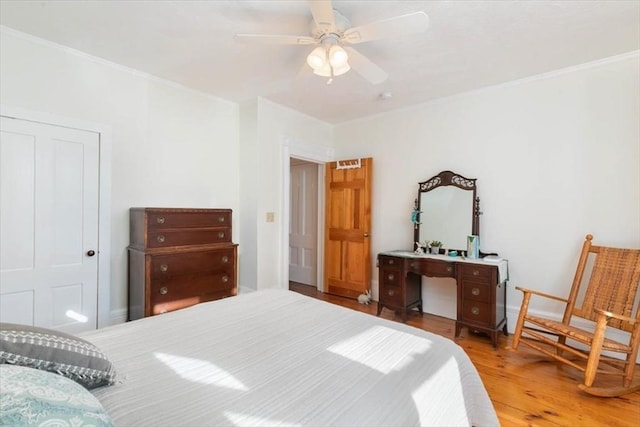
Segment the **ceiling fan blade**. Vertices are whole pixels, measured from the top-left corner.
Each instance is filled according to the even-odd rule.
[[[371,61],[367,57],[350,47],[344,47],[348,55],[348,62],[352,69],[362,76],[366,80],[375,85],[379,84],[385,81],[388,77],[387,73],[377,65]]]
[[[300,45],[304,45],[317,44],[318,41],[312,37],[306,36],[284,35],[249,34],[235,34],[234,37],[237,41],[253,43],[270,44]]]
[[[426,13],[421,11],[413,13],[383,20],[373,22],[369,24],[351,28],[345,31],[341,40],[345,42],[354,44],[387,38],[391,38],[423,32],[428,28],[429,19]]]
[[[332,1],[330,0],[307,0],[310,7],[315,24],[319,27],[326,33],[334,31],[335,27],[335,21],[334,17]]]

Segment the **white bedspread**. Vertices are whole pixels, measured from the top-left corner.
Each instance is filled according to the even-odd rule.
[[[93,391],[118,426],[282,425],[287,426],[329,426],[498,425],[496,414],[475,368],[461,348],[452,341],[397,322],[393,322],[286,291],[270,290],[250,293],[83,334],[102,349],[117,367],[118,384]]]

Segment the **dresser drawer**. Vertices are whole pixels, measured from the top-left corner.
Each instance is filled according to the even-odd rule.
[[[155,248],[195,245],[218,243],[227,243],[232,241],[229,228],[202,228],[198,229],[161,229],[148,232],[147,248]]]
[[[468,282],[464,282],[462,286],[463,296],[464,300],[471,300],[484,302],[489,304],[491,297],[490,286],[486,284],[480,283]]]
[[[174,300],[179,300],[192,297],[203,296],[216,293],[224,290],[231,291],[234,283],[233,271],[211,271],[204,273],[197,273],[163,278],[152,280],[150,288],[151,299],[153,303],[167,302]]]
[[[178,212],[149,210],[147,213],[147,224],[149,229],[168,228],[189,228],[212,227],[231,227],[231,211],[184,211]]]
[[[155,281],[150,288],[151,294],[149,299],[150,315],[160,314],[194,305],[203,302],[210,301],[226,297],[235,295],[236,291],[231,277],[215,272],[203,275],[192,275],[169,279],[165,281]]]
[[[462,312],[462,316],[463,320],[477,323],[487,325],[491,322],[491,316],[492,312],[491,309],[490,304],[472,300],[465,300],[463,303]]]
[[[491,278],[492,270],[497,267],[479,265],[475,264],[465,264],[463,263],[458,266],[461,270],[461,275],[463,279],[468,279],[484,283],[489,283]]]
[[[162,255],[154,255],[150,256],[150,270],[152,278],[176,276],[200,272],[215,271],[233,271],[234,265],[234,248],[227,249],[185,253],[177,253]]]

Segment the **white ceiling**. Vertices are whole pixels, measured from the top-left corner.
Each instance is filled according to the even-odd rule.
[[[0,25],[45,39],[217,96],[240,103],[264,97],[330,123],[336,123],[411,105],[640,49],[640,0],[574,1],[477,1],[333,0],[334,7],[356,26],[416,11],[425,11],[430,19],[430,28],[423,34],[360,44],[356,48],[389,74],[389,80],[379,85],[371,85],[354,72],[336,77],[332,85],[326,85],[326,78],[313,75],[304,60],[314,46],[258,45],[235,42],[234,33],[254,33],[308,35],[311,13],[305,0],[222,1],[20,1],[0,0]],[[387,100],[378,99],[381,92],[390,92],[393,96]]]

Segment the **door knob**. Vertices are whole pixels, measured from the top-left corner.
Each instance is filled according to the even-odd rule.
[[[95,251],[94,250],[90,250],[87,252],[87,256],[91,257],[95,255]]]
[[[369,237],[369,233],[367,233],[365,232],[363,236],[365,237]]]

